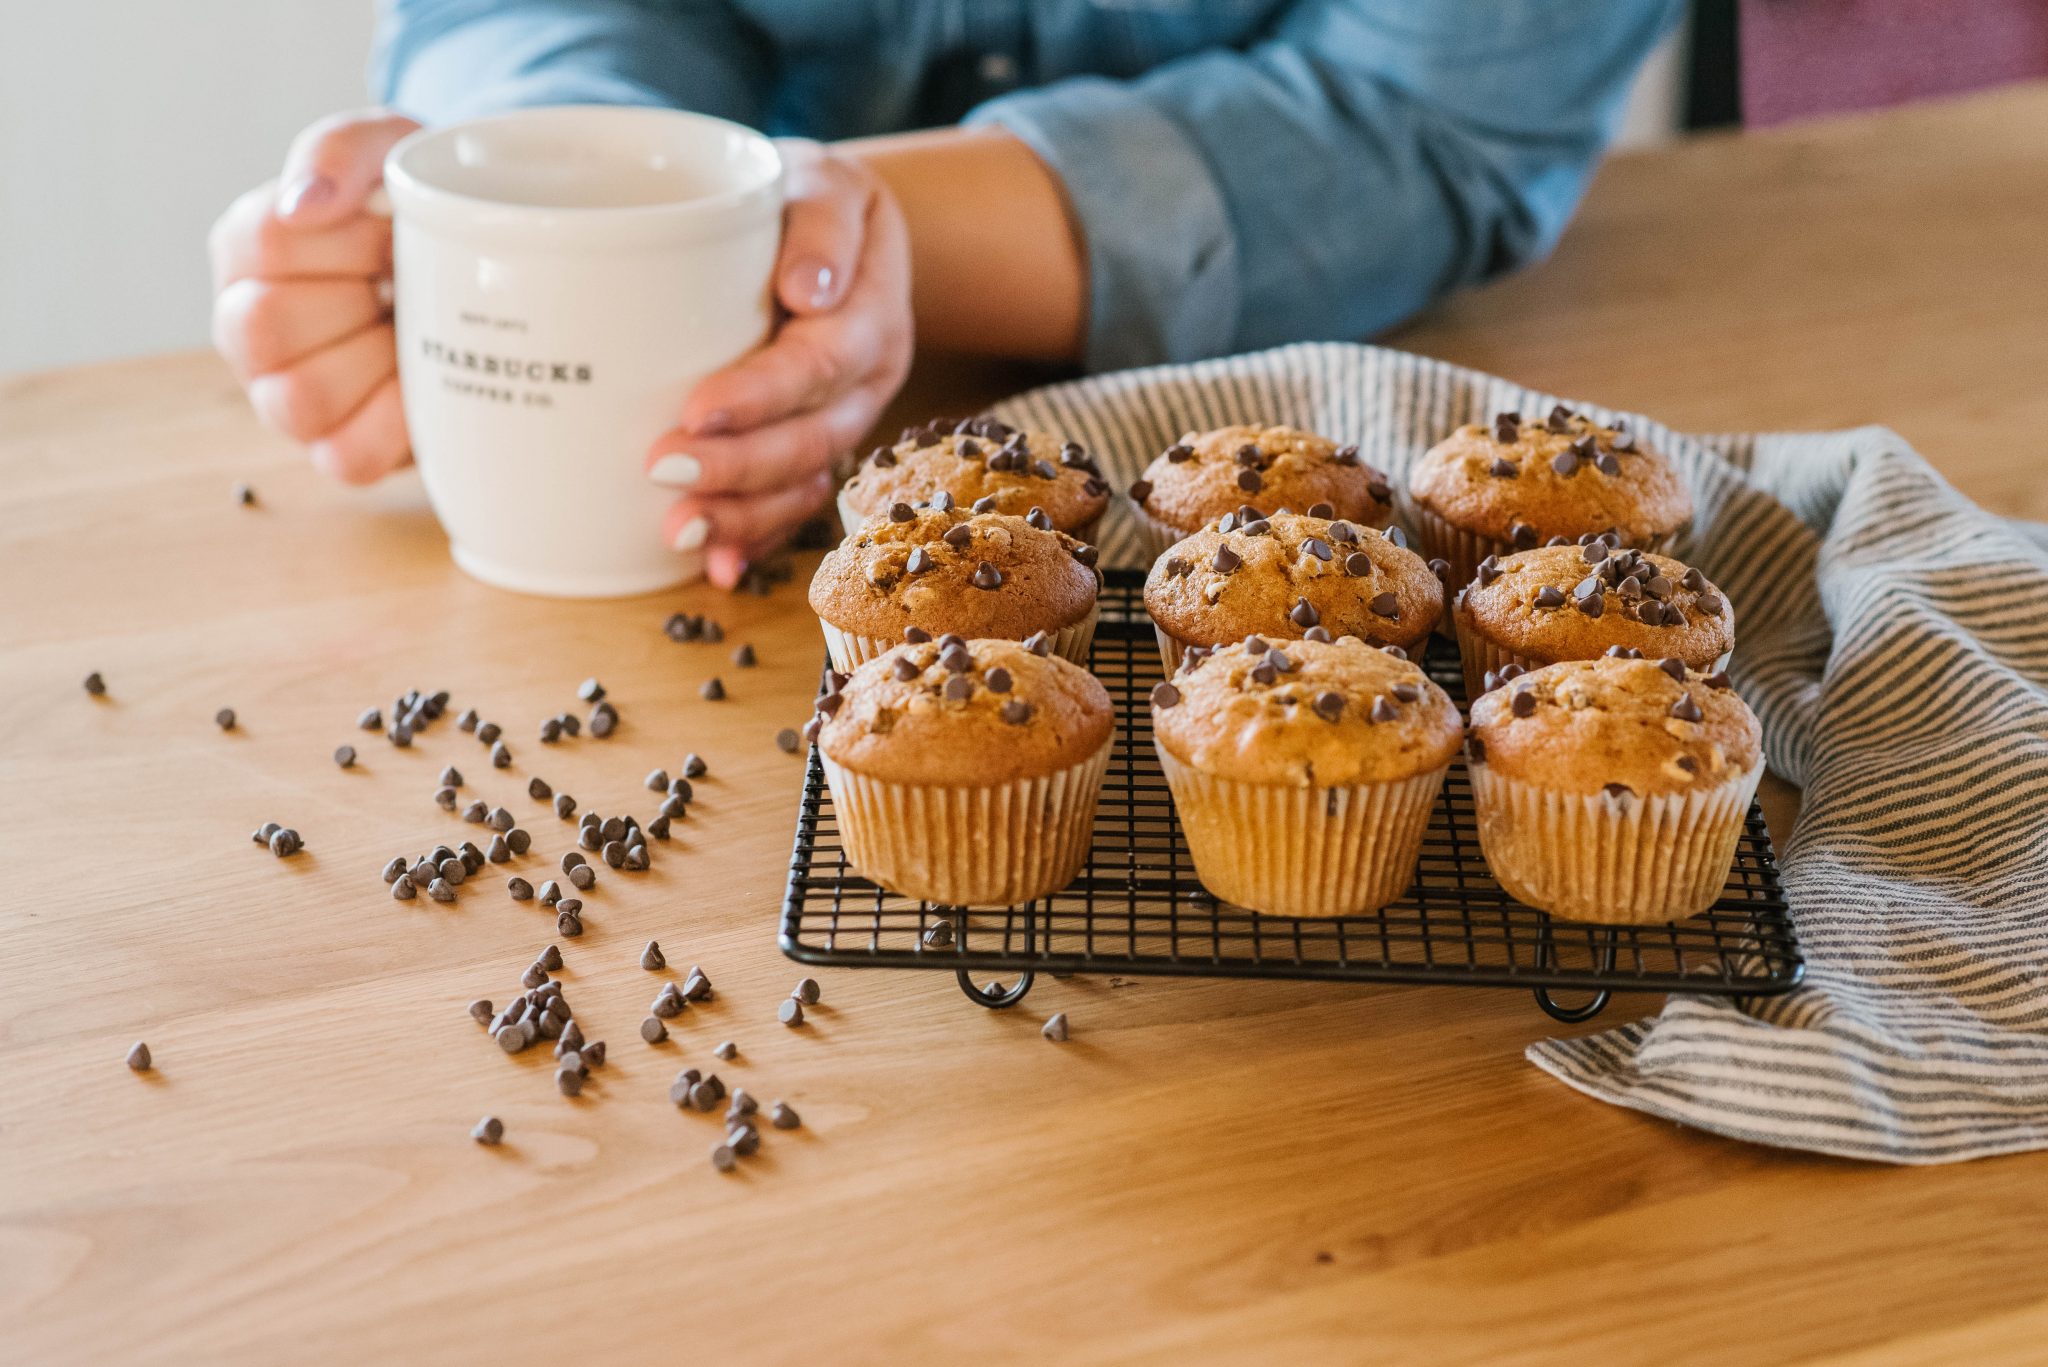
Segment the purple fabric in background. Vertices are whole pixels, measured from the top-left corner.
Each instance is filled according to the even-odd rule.
[[[1818,115],[1884,107],[1924,97],[1962,92],[2048,75],[2048,0],[1740,0],[1738,31],[1744,124],[1760,128]]]

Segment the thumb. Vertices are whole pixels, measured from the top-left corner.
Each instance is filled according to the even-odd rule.
[[[298,135],[287,155],[277,200],[276,217],[291,226],[325,227],[362,211],[373,190],[381,183],[383,159],[392,146],[422,125],[410,118],[383,110],[368,110],[336,115],[316,122]]]

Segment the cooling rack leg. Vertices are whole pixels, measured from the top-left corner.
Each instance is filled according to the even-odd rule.
[[[1567,1007],[1555,1002],[1547,988],[1538,988],[1532,993],[1541,1009],[1554,1018],[1564,1023],[1578,1023],[1592,1018],[1604,1009],[1611,997],[1611,991],[1604,989],[1600,990],[1586,1003],[1578,1007]]]
[[[1022,972],[1015,983],[1006,989],[993,980],[986,988],[976,982],[968,971],[962,970],[955,974],[961,991],[971,1000],[988,1009],[1001,1009],[1010,1007],[1021,1001],[1031,988],[1035,975],[1030,971]]]

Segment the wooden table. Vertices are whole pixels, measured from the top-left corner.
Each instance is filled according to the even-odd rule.
[[[1909,1172],[1749,1148],[1584,1100],[1521,1061],[1522,1046],[1557,1029],[1520,993],[1116,979],[1045,982],[1014,1012],[969,1007],[945,975],[830,972],[810,1026],[785,1030],[774,1011],[800,973],[773,945],[799,766],[771,737],[804,719],[819,648],[798,591],[760,601],[697,590],[598,606],[516,599],[462,579],[409,479],[366,494],[325,487],[257,428],[214,361],[190,355],[14,380],[0,392],[0,818],[11,881],[0,923],[8,1002],[0,1118],[0,1361],[106,1363],[1081,1360],[2038,1361],[2048,1321],[2048,1154]],[[2005,512],[2048,514],[2037,452],[2048,425],[2048,280],[2038,249],[2048,205],[2048,88],[1850,122],[1692,144],[1613,162],[1554,261],[1406,328],[1399,343],[1698,429],[1890,422],[1975,496]],[[520,815],[551,862],[569,831],[523,794],[533,773],[605,810],[650,808],[639,777],[695,748],[712,764],[697,806],[648,874],[604,876],[562,977],[611,1059],[578,1101],[555,1095],[544,1050],[508,1058],[463,1013],[471,997],[506,999],[553,926],[483,876],[451,907],[390,902],[376,872],[388,856],[474,832],[429,801],[442,763]],[[741,1048],[724,1077],[805,1117],[728,1176],[708,1166],[717,1121],[668,1104],[668,1077],[727,1037]],[[405,752],[352,728],[357,711],[411,686],[445,689],[507,726],[509,771],[446,721]],[[650,936],[718,986],[659,1049],[634,1034],[659,981],[635,962]],[[591,673],[608,683],[625,719],[616,737],[542,747],[533,731]],[[920,408],[975,402],[999,376],[955,370],[913,393]],[[720,618],[726,646],[671,644],[659,625],[676,608]],[[246,838],[266,818],[299,827],[309,851],[280,862]],[[1049,1011],[1071,1013],[1074,1039],[1056,1048],[1036,1033]],[[467,1138],[486,1111],[508,1126],[498,1150]],[[121,1066],[135,1038],[155,1049],[154,1074]],[[344,741],[364,754],[349,772],[327,758]],[[751,671],[726,658],[743,641],[762,656]],[[1618,1001],[1603,1024],[1656,1004]],[[696,696],[717,673],[729,699]]]

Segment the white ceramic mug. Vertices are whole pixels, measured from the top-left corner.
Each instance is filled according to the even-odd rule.
[[[394,212],[394,304],[402,390],[414,457],[459,566],[482,581],[518,591],[561,596],[609,596],[655,591],[701,574],[702,550],[666,544],[661,523],[675,496],[643,475],[646,447],[678,420],[684,398],[697,381],[763,342],[772,323],[772,270],[779,243],[782,171],[774,145],[749,129],[707,116],[649,108],[577,106],[525,110],[410,135],[390,152],[384,172]]]

